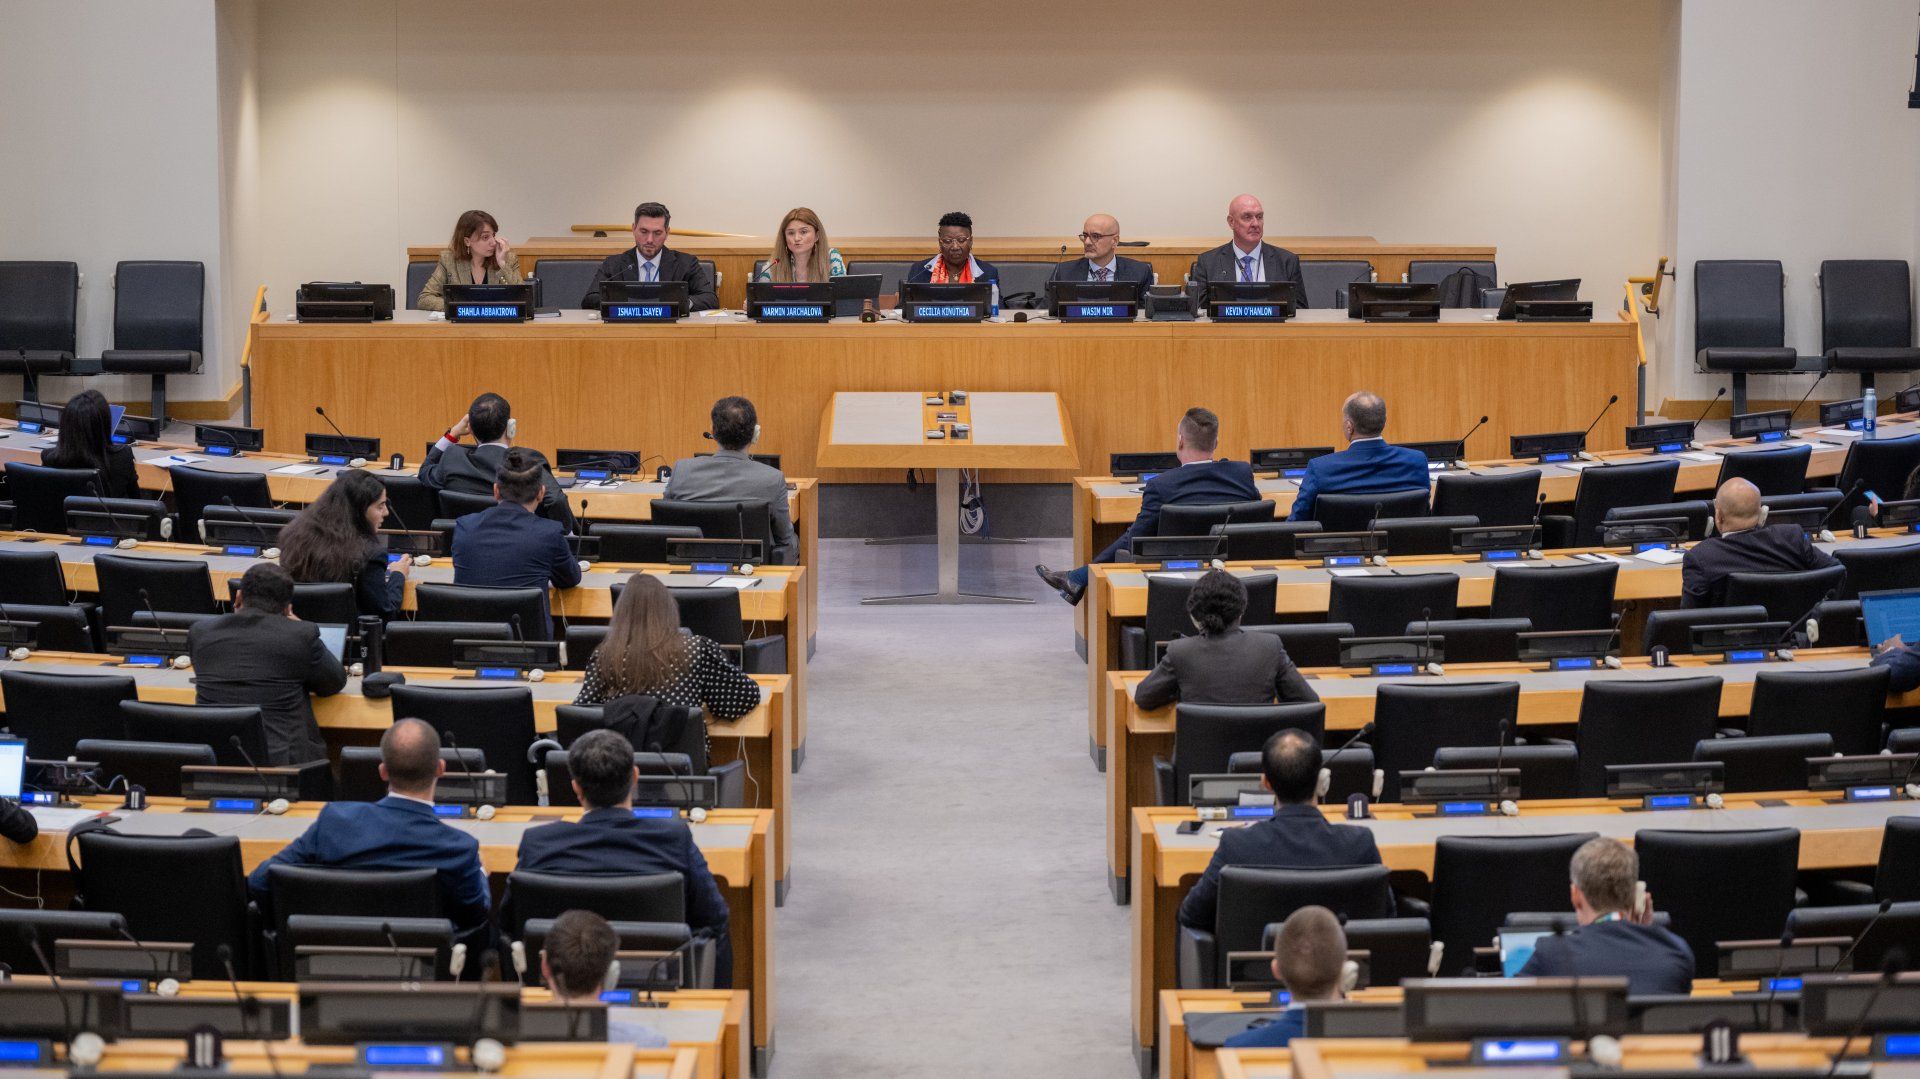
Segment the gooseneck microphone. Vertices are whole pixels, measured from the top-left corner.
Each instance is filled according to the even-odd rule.
[[[1490,415],[1482,415],[1469,431],[1458,440],[1459,452],[1463,460],[1466,454],[1466,444],[1468,439],[1490,420]]]
[[[1333,763],[1349,748],[1369,734],[1375,729],[1375,724],[1371,720],[1356,731],[1331,754],[1323,758],[1322,769],[1331,777]]]
[[[1721,387],[1696,419],[1691,426],[1695,429],[1705,420],[1714,406],[1727,392],[1726,387]]]
[[[348,436],[331,418],[325,411],[323,407],[316,405],[314,409],[315,413],[322,418],[335,433],[344,440],[350,440],[352,436]]]
[[[86,482],[87,490],[95,499],[100,504],[108,530],[117,546],[123,542],[137,542],[139,537],[122,534],[119,527],[118,515],[113,512],[111,506],[101,492],[95,480],[90,477]]]
[[[1829,372],[1823,371],[1816,378],[1806,393],[1790,412],[1788,422],[1788,426],[1790,430],[1794,418]]]
[[[1860,945],[1883,917],[1888,914],[1894,904],[1892,899],[1886,899],[1879,904],[1878,909],[1869,921],[1856,936],[1843,955],[1827,970],[1829,974],[1839,971],[1851,958]]]
[[[1893,984],[1906,965],[1906,952],[1898,947],[1893,947],[1886,953],[1881,968],[1881,974],[1855,1022],[1832,1059],[1831,1065],[1826,1073],[1826,1079],[1833,1079],[1852,1043],[1863,1031],[1871,1018],[1873,1009],[1886,987]]]
[[[1584,448],[1586,438],[1618,400],[1618,395],[1610,395],[1606,404],[1583,434],[1582,448]]]
[[[264,771],[252,758],[238,734],[229,735],[228,742],[253,772],[262,786],[262,801],[264,807],[277,800],[273,792],[273,788]]]
[[[27,922],[19,927],[20,936],[40,963],[49,980],[61,1008],[66,1041],[70,1047],[78,1034],[75,1024],[70,1000],[41,942],[37,926]]]
[[[1509,721],[1503,717],[1498,721],[1493,783],[1497,801],[1505,793],[1501,775],[1501,770],[1503,762],[1505,742],[1509,733]]]
[[[1432,647],[1431,608],[1424,605],[1421,613],[1422,617],[1421,621],[1423,633],[1420,658],[1421,662],[1429,664],[1434,662]]]
[[[151,602],[149,593],[146,588],[142,587],[137,590],[137,595],[153,622],[164,643],[171,649],[173,647],[170,630],[162,623],[158,613]]]
[[[660,968],[677,955],[681,955],[693,947],[699,938],[693,937],[675,947],[655,960],[648,970],[647,979],[646,998],[641,1006],[650,1007],[665,1006],[654,1002],[654,993]]]
[[[221,501],[245,522],[250,525],[260,542],[262,555],[275,546],[262,524],[242,507],[228,494],[221,494]],[[203,534],[202,538],[204,541],[204,517],[202,523]]]

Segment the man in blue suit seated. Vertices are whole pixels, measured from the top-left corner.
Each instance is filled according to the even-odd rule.
[[[1086,219],[1078,236],[1083,246],[1083,257],[1057,264],[1050,277],[1051,281],[1083,282],[1128,284],[1134,286],[1136,299],[1142,298],[1153,281],[1152,264],[1115,255],[1120,239],[1120,227],[1116,218],[1107,214],[1095,214]]]
[[[1263,785],[1274,794],[1277,804],[1272,818],[1243,827],[1222,829],[1214,857],[1178,909],[1179,924],[1208,932],[1214,931],[1221,869],[1226,866],[1275,866],[1297,868],[1325,868],[1376,865],[1382,862],[1372,831],[1362,826],[1331,824],[1315,804],[1324,791],[1321,748],[1312,736],[1296,728],[1274,733],[1262,748]],[[1348,918],[1390,917],[1394,906],[1391,893],[1383,887],[1376,909],[1346,911]]]
[[[1249,461],[1215,460],[1219,428],[1218,416],[1204,407],[1189,408],[1177,427],[1175,451],[1181,465],[1152,478],[1143,486],[1141,508],[1134,522],[1112,543],[1093,559],[1094,563],[1111,563],[1120,552],[1129,550],[1133,537],[1157,535],[1161,506],[1172,504],[1213,504],[1260,500]],[[1062,574],[1042,564],[1035,567],[1040,577],[1070,603],[1078,605],[1088,584],[1088,569],[1083,566]]]
[[[687,824],[677,815],[639,818],[632,811],[637,770],[631,743],[617,732],[600,728],[577,738],[568,748],[568,767],[575,793],[586,812],[577,823],[558,822],[533,828],[523,834],[516,863],[517,870],[562,874],[637,874],[679,873],[684,880],[686,922],[694,934],[715,940],[717,987],[730,987],[732,966],[728,908]]]
[[[1519,972],[1520,977],[1627,977],[1629,995],[1689,994],[1696,962],[1688,944],[1674,933],[1653,925],[1653,905],[1650,893],[1635,904],[1635,887],[1638,877],[1637,855],[1617,839],[1595,838],[1577,850],[1571,862],[1571,901],[1580,927],[1561,936],[1540,938],[1532,955]]]
[[[1305,1033],[1305,1005],[1345,1000],[1348,986],[1347,942],[1339,919],[1324,906],[1306,906],[1295,911],[1283,924],[1277,939],[1271,970],[1289,992],[1289,1003],[1277,1018],[1224,1040],[1225,1048],[1253,1048],[1284,1047]]]
[[[248,880],[249,893],[265,909],[269,903],[268,874],[273,865],[305,865],[349,869],[436,870],[443,911],[462,934],[486,928],[491,908],[488,879],[480,860],[478,840],[434,815],[434,791],[445,765],[440,756],[441,742],[435,729],[419,719],[404,718],[396,721],[381,739],[381,776],[389,783],[389,795],[375,803],[329,802],[306,832],[253,871]]]
[[[527,451],[515,446],[506,452],[494,481],[496,504],[486,510],[466,515],[456,520],[452,546],[455,584],[506,588],[549,587],[571,588],[581,583],[581,567],[567,543],[565,529],[559,522],[539,517],[536,512],[542,496],[542,463]],[[543,610],[543,625],[520,630],[530,638],[537,628],[541,639],[552,639],[551,617]]]
[[[953,211],[942,216],[938,225],[937,235],[940,252],[936,257],[910,267],[905,280],[909,283],[957,284],[962,283],[989,283],[997,286],[999,281],[997,267],[972,257],[973,223],[968,213]]]
[[[1388,413],[1384,401],[1374,392],[1360,391],[1347,398],[1342,407],[1343,436],[1349,443],[1348,449],[1308,461],[1289,519],[1295,521],[1312,520],[1315,501],[1319,494],[1334,493],[1364,494],[1429,488],[1430,482],[1426,456],[1418,450],[1390,445],[1383,438]]]

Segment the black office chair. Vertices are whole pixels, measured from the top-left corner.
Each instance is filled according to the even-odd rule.
[[[1696,361],[1703,370],[1728,373],[1731,377],[1733,413],[1748,412],[1747,376],[1752,373],[1794,372],[1799,360],[1794,350],[1785,346],[1784,317],[1784,271],[1779,260],[1701,260],[1694,263]]]
[[[1473,516],[1484,526],[1518,526],[1534,523],[1541,473],[1536,469],[1523,469],[1492,475],[1478,475],[1462,473],[1442,473],[1436,476],[1433,491],[1431,512],[1436,516]]]
[[[1416,260],[1409,260],[1405,281],[1412,283],[1435,283],[1443,286],[1441,304],[1447,307],[1476,308],[1481,306],[1481,294],[1495,286],[1498,280],[1496,263],[1491,260]]]
[[[431,277],[433,271],[437,266],[437,262],[427,261],[409,261],[405,272],[404,298],[406,310],[419,310],[418,301],[426,283]]]
[[[858,260],[847,262],[847,272],[851,275],[876,275],[881,277],[880,291],[883,296],[898,294],[903,280],[916,263],[910,262],[883,261],[871,260]]]
[[[1833,486],[1840,492],[1855,492],[1844,499],[1833,519],[1845,521],[1852,510],[1865,504],[1865,491],[1875,491],[1883,500],[1900,497],[1891,492],[1904,492],[1907,478],[1920,464],[1920,434],[1899,438],[1856,439],[1849,447]]]
[[[1863,647],[1867,645],[1860,601],[1856,599],[1824,601],[1815,608],[1813,620],[1818,622],[1820,631],[1818,644],[1823,647]]]
[[[1225,536],[1225,558],[1229,561],[1244,561],[1291,560],[1294,556],[1294,536],[1303,533],[1317,533],[1324,530],[1319,521],[1214,524],[1207,534]]]
[[[1325,706],[1319,702],[1257,705],[1177,704],[1173,755],[1171,760],[1156,756],[1152,762],[1160,805],[1188,805],[1190,780],[1193,775],[1224,774],[1234,752],[1259,751],[1271,735],[1290,728],[1305,731],[1318,743],[1325,740]]]
[[[600,561],[607,563],[661,564],[666,561],[668,540],[701,537],[700,529],[692,526],[599,522],[592,525],[591,534],[600,540]]]
[[[547,305],[565,309],[580,309],[581,301],[586,294],[600,265],[600,259],[540,258],[534,267],[534,274],[543,284],[544,299]]]
[[[70,597],[65,583],[61,560],[56,552],[51,550],[0,550],[0,601],[10,605],[62,606],[69,603]]]
[[[1832,513],[1841,503],[1843,492],[1839,490],[1822,488],[1793,494],[1777,495],[1762,495],[1761,504],[1774,512],[1790,510],[1819,509],[1830,521]]]
[[[48,971],[26,940],[28,928],[37,936],[41,951],[51,961],[50,941],[72,940],[121,941],[126,928],[126,920],[116,913],[43,909],[0,909],[0,960],[15,977],[57,974],[58,970]]]
[[[506,775],[509,805],[535,805],[537,798],[533,767],[525,753],[537,736],[531,691],[524,687],[471,689],[436,686],[395,685],[390,699],[394,718],[419,718],[435,728],[445,743],[480,751],[489,767]]]
[[[1579,753],[1575,746],[1562,743],[1545,744],[1511,745],[1504,747],[1466,746],[1443,747],[1435,752],[1432,765],[1439,770],[1518,768],[1522,800],[1568,799],[1579,796]]]
[[[1580,846],[1597,836],[1590,833],[1531,836],[1481,836],[1441,835],[1435,839],[1430,918],[1435,939],[1444,945],[1441,973],[1445,977],[1472,972],[1473,948],[1491,945],[1510,911],[1571,911],[1569,887],[1571,857]]]
[[[108,830],[89,830],[70,841],[77,845],[79,867],[74,908],[122,914],[136,940],[186,942],[193,944],[192,968],[195,979],[226,979],[228,970],[217,954],[225,944],[241,980],[254,976],[252,936],[240,843],[236,836],[180,836],[121,835]]]
[[[1900,904],[1920,901],[1920,817],[1906,816],[1887,819],[1883,833],[1880,854],[1873,885],[1872,900],[1876,902],[1893,901]]]
[[[1179,988],[1224,988],[1227,984],[1230,953],[1262,950],[1266,926],[1283,921],[1304,906],[1323,906],[1343,918],[1386,918],[1394,912],[1393,898],[1388,882],[1389,871],[1385,865],[1309,868],[1233,865],[1222,868],[1212,931],[1180,927],[1176,958]]]
[[[609,626],[580,625],[569,623],[564,636],[566,657],[564,667],[568,670],[584,670],[594,653],[605,640]]]
[[[1149,574],[1147,608],[1144,626],[1123,626],[1120,635],[1122,669],[1139,670],[1149,669],[1157,663],[1161,644],[1197,632],[1186,612],[1186,601],[1198,580]],[[1275,621],[1277,602],[1277,574],[1266,573],[1243,576],[1239,579],[1247,591],[1248,605],[1242,621],[1245,626],[1270,624]]]
[[[79,287],[78,263],[46,261],[0,261],[0,374],[23,375],[22,393],[25,400],[38,401],[38,377],[71,370],[77,349],[77,295]]]
[[[269,760],[261,709],[255,706],[209,706],[161,703],[131,700],[119,704],[126,721],[127,739],[133,741],[209,746],[214,750],[218,764],[228,767],[248,767],[267,764]],[[231,743],[236,736],[240,741],[244,755]]]
[[[661,498],[650,503],[651,522],[656,525],[697,527],[704,538],[759,539],[765,546],[768,561],[772,563],[774,557],[770,509],[765,501],[700,501],[672,500]]]
[[[1837,598],[1852,599],[1866,592],[1920,587],[1920,542],[1880,547],[1836,547],[1833,554],[1846,570],[1845,580]]]
[[[1579,754],[1581,796],[1598,797],[1606,795],[1606,766],[1690,761],[1697,742],[1713,737],[1719,725],[1719,710],[1723,684],[1717,676],[1649,680],[1590,680],[1584,684],[1575,738]]]
[[[1429,513],[1429,492],[1426,487],[1364,494],[1323,494],[1316,497],[1311,518],[1320,522],[1326,531],[1337,532],[1369,531],[1377,519],[1425,516]]]
[[[1598,546],[1601,541],[1601,525],[1612,508],[1672,503],[1679,469],[1679,461],[1667,460],[1631,464],[1590,467],[1581,472],[1570,516],[1547,515],[1542,518],[1546,545],[1553,548]]]
[[[1705,538],[1707,525],[1713,514],[1712,502],[1704,500],[1687,500],[1644,506],[1612,507],[1605,513],[1602,523],[1604,536],[1605,526],[1656,520],[1676,519],[1685,520],[1685,534],[1677,538],[1696,541]]]
[[[1342,309],[1346,307],[1345,295],[1347,286],[1355,282],[1372,282],[1375,276],[1372,264],[1366,260],[1324,260],[1306,259],[1299,262],[1308,306],[1319,309]]]
[[[75,604],[44,605],[32,604],[18,604],[0,600],[5,606],[5,614],[11,621],[35,623],[35,647],[43,651],[96,652],[99,648],[86,606]]]
[[[1698,762],[1718,761],[1724,765],[1725,791],[1737,793],[1806,790],[1808,783],[1808,758],[1830,756],[1835,752],[1831,735],[1820,733],[1753,737],[1706,738],[1697,743],[1691,759]]]
[[[416,617],[419,622],[486,622],[518,624],[520,637],[530,640],[545,639],[545,626],[547,619],[547,590],[541,587],[519,588],[503,588],[423,582],[415,587]]]
[[[427,530],[433,520],[440,516],[438,493],[413,474],[393,474],[377,470],[374,474],[387,490],[390,516],[385,527],[392,529]]]
[[[98,762],[101,780],[111,788],[115,779],[124,778],[126,783],[144,788],[150,797],[177,797],[183,794],[182,766],[213,766],[219,763],[212,746],[169,742],[155,742],[112,739],[83,739],[75,746],[74,755],[79,760]]]
[[[1515,568],[1501,567],[1495,573],[1488,615],[1493,618],[1528,618],[1536,633],[1609,628],[1617,622],[1611,607],[1620,564],[1601,564]]]
[[[171,539],[172,517],[164,503],[158,499],[104,498],[92,493],[68,496],[62,500],[62,511],[66,521],[65,531],[71,534],[106,533],[117,538],[156,541]]]
[[[91,469],[66,469],[9,461],[4,466],[7,492],[13,507],[13,530],[58,535],[66,533],[66,499],[78,496],[91,499],[101,494],[99,473]]]
[[[1755,605],[1736,607],[1662,609],[1649,612],[1643,631],[1643,654],[1651,655],[1652,647],[1664,646],[1670,655],[1693,654],[1691,632],[1693,627],[1707,625],[1733,625],[1766,622],[1769,616],[1766,607]]]
[[[199,523],[204,508],[209,505],[225,505],[225,499],[230,498],[234,504],[244,507],[271,508],[273,504],[266,475],[258,473],[227,473],[174,465],[168,469],[179,521],[179,535],[183,542],[201,542]]]
[[[186,614],[217,614],[208,563],[204,561],[101,554],[94,558],[98,596],[104,627],[134,625],[134,614],[152,609],[159,612]],[[143,589],[148,594],[144,602],[140,596]]]
[[[1748,450],[1727,453],[1722,458],[1722,466],[1714,485],[1715,492],[1723,484],[1734,478],[1745,479],[1754,484],[1762,496],[1783,495],[1799,493],[1805,490],[1812,449],[1809,445],[1782,449]]]
[[[208,522],[226,526],[228,535],[238,533],[238,542],[270,546],[277,545],[278,530],[291,523],[298,516],[299,510],[287,508],[257,508],[231,507],[224,504],[213,504],[202,507],[199,534],[189,541],[197,542],[212,534]],[[208,545],[222,545],[217,541]],[[228,538],[227,543],[236,541]]]
[[[1500,741],[1499,724],[1504,719],[1510,731],[1516,719],[1520,687],[1517,682],[1489,682],[1481,683],[1384,683],[1377,688],[1374,715],[1375,730],[1369,737],[1379,771],[1384,772],[1381,799],[1387,802],[1400,801],[1400,772],[1425,769],[1431,765],[1436,751],[1447,746],[1494,745]]]
[[[737,657],[743,670],[749,673],[774,674],[787,673],[786,651],[787,639],[783,634],[748,639],[741,611],[740,592],[730,588],[688,588],[670,587],[669,591],[678,605],[680,625],[692,633],[707,637],[722,646],[731,657]]]
[[[342,746],[339,755],[339,777],[333,799],[339,801],[376,802],[388,794],[388,785],[378,772],[383,759],[378,746]],[[443,746],[439,754],[449,774],[486,771],[485,755],[478,749],[462,747],[450,748]]]
[[[18,667],[0,670],[0,695],[4,695],[6,726],[15,736],[26,740],[36,759],[61,759],[73,755],[77,743],[84,739],[124,739],[127,730],[120,704],[137,698],[136,682],[130,676],[44,673]]]
[[[1862,392],[1874,387],[1875,372],[1920,370],[1920,349],[1914,346],[1912,295],[1908,263],[1903,260],[1828,260],[1821,263],[1819,274],[1822,311],[1822,347],[1827,370],[1859,373]]]
[[[1867,666],[1836,670],[1765,670],[1757,672],[1746,730],[1750,736],[1822,733],[1831,734],[1837,752],[1853,755],[1876,753],[1885,741],[1885,707],[1890,675],[1889,668]]]
[[[303,621],[321,625],[347,625],[357,632],[356,622],[360,614],[353,584],[333,582],[295,583],[292,604],[293,613]]]
[[[1208,534],[1215,525],[1273,522],[1275,514],[1275,503],[1271,500],[1262,500],[1206,504],[1170,504],[1162,507],[1157,524],[1157,536],[1195,536]]]
[[[1270,633],[1280,638],[1287,653],[1296,667],[1305,668],[1337,667],[1339,663],[1339,640],[1359,635],[1350,623],[1281,623],[1242,627],[1248,632]]]
[[[1453,529],[1476,527],[1479,523],[1476,517],[1464,516],[1426,516],[1409,518],[1381,518],[1374,522],[1374,529],[1387,533],[1387,550],[1396,556],[1417,555],[1442,555],[1452,553]]]
[[[502,905],[500,921],[503,932],[517,940],[529,919],[552,919],[569,910],[578,909],[594,912],[611,921],[686,923],[684,878],[677,872],[636,875],[586,875],[514,871],[509,877],[507,895]]]
[[[1414,621],[1407,624],[1402,635],[1432,638],[1441,644],[1446,663],[1518,662],[1518,634],[1532,632],[1530,619],[1467,618],[1426,622]]]
[[[276,960],[279,980],[293,980],[295,955],[288,922],[295,915],[321,915],[378,918],[436,918],[442,915],[437,869],[432,868],[375,870],[280,864],[267,868],[268,899],[266,909],[271,929],[266,933],[268,948]]]
[[[1694,951],[1696,978],[1717,977],[1719,940],[1771,940],[1779,938],[1795,902],[1800,834],[1796,828],[1698,831],[1650,829],[1637,832],[1633,844],[1639,857],[1640,875],[1659,908],[1671,914],[1673,929]]]
[[[1845,937],[1854,941],[1846,970],[1856,974],[1881,974],[1889,954],[1896,951],[1911,955],[1911,950],[1920,943],[1920,901],[1896,901],[1883,912],[1879,903],[1864,903],[1854,905],[1798,908],[1789,913],[1788,924],[1797,939]]]
[[[1757,605],[1767,608],[1770,620],[1796,623],[1819,603],[1834,597],[1844,584],[1845,570],[1843,566],[1830,566],[1811,570],[1788,572],[1740,572],[1728,574],[1722,603],[1728,606]]]
[[[1351,623],[1360,637],[1400,635],[1409,623],[1425,619],[1448,620],[1456,617],[1459,577],[1452,573],[1414,573],[1402,576],[1335,577],[1331,579],[1327,617],[1329,621]]]
[[[190,261],[124,261],[117,264],[114,276],[114,348],[101,352],[100,368],[103,373],[145,375],[151,379],[151,415],[163,425],[167,419],[166,377],[171,374],[193,374],[201,370],[203,350],[204,264]]]
[[[684,964],[682,987],[690,989],[710,989],[714,987],[715,972],[712,967],[710,942],[695,939],[688,925],[677,923],[613,921],[609,923],[616,936],[619,952],[647,952],[663,954],[689,948],[689,961]],[[516,964],[523,953],[526,958],[526,969],[520,972],[522,984],[531,987],[542,985],[540,960],[546,941],[552,930],[553,919],[527,919],[516,943],[524,946],[515,953]],[[649,969],[632,970],[622,967],[623,981],[634,975],[651,975]]]
[[[407,621],[396,619],[387,625],[384,636],[383,663],[388,666],[453,667],[455,662],[454,642],[461,640],[491,640],[508,641],[514,639],[513,627],[509,622],[463,621]]]
[[[438,518],[457,519],[471,514],[485,512],[499,503],[491,494],[479,494],[443,489],[437,492]]]

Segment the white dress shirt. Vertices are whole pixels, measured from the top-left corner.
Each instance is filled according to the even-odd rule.
[[[1264,267],[1264,252],[1261,245],[1257,244],[1251,252],[1239,249],[1234,243],[1234,281],[1265,282]],[[1252,257],[1251,276],[1241,278],[1241,259],[1250,255]]]

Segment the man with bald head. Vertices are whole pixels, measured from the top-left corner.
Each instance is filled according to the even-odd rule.
[[[1087,218],[1078,237],[1083,247],[1084,257],[1059,263],[1051,275],[1051,281],[1090,282],[1115,282],[1134,285],[1139,296],[1154,282],[1152,269],[1149,263],[1117,256],[1115,252],[1120,240],[1120,226],[1112,215],[1097,213]]]
[[[1388,444],[1383,437],[1388,413],[1383,398],[1370,391],[1359,391],[1349,396],[1342,405],[1341,426],[1348,449],[1309,460],[1289,517],[1294,521],[1312,520],[1318,495],[1331,493],[1372,494],[1427,488],[1430,483],[1426,456],[1418,450]]]
[[[1759,491],[1751,482],[1735,477],[1720,486],[1714,500],[1714,523],[1716,532],[1687,551],[1682,564],[1683,608],[1723,606],[1728,575],[1741,572],[1793,572],[1822,568],[1838,564],[1832,556],[1814,546],[1803,529],[1796,525],[1768,526]]]
[[[1243,194],[1233,198],[1228,208],[1227,222],[1234,238],[1228,243],[1203,253],[1195,260],[1191,282],[1203,301],[1209,284],[1225,282],[1291,282],[1294,286],[1296,306],[1304,309],[1307,305],[1304,284],[1299,259],[1291,252],[1264,242],[1264,207],[1253,195]]]

